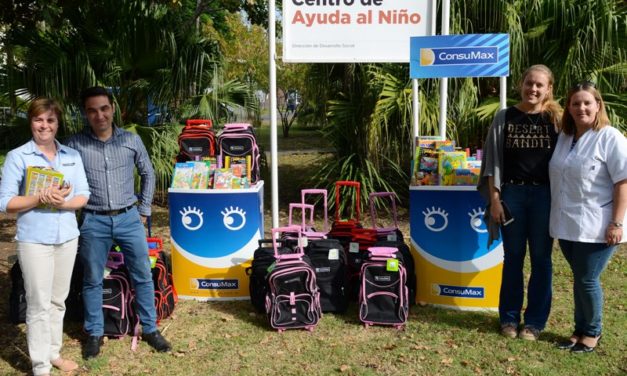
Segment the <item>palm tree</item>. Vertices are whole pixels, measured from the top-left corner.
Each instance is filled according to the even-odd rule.
[[[515,98],[519,95],[518,82],[524,69],[531,64],[542,63],[552,68],[557,78],[555,90],[559,97],[575,83],[583,79],[594,79],[602,92],[614,124],[626,131],[627,107],[627,8],[620,0],[513,0],[469,0],[461,2],[451,2],[451,33],[509,33],[511,43],[508,97]],[[326,65],[316,64],[310,71],[308,80],[321,98],[328,98],[327,111],[329,126],[324,129],[337,150],[337,157],[318,176],[324,184],[336,180],[356,179],[366,181],[371,191],[391,188],[390,178],[382,178],[386,172],[407,172],[411,153],[411,83],[406,65],[370,64],[347,66],[339,64]],[[447,136],[461,145],[475,147],[482,145],[489,123],[498,109],[498,78],[449,79]],[[439,89],[438,80],[420,80],[420,129],[422,135],[435,135],[437,128]],[[401,195],[406,191],[407,178],[396,177]]]
[[[10,46],[21,53],[7,71],[15,72],[9,86],[7,79],[3,81],[3,92],[13,95],[22,94],[31,98],[44,95],[59,99],[65,107],[64,128],[60,130],[60,136],[76,132],[84,125],[78,106],[78,95],[83,88],[95,85],[111,87],[117,107],[116,124],[126,124],[128,128],[140,134],[149,150],[158,178],[159,191],[165,192],[169,184],[173,159],[177,152],[176,135],[181,129],[177,124],[151,129],[140,126],[147,124],[148,103],[168,109],[175,121],[181,117],[208,116],[218,122],[225,121],[229,108],[240,106],[255,109],[248,87],[236,81],[222,82],[220,49],[216,40],[208,37],[219,24],[203,17],[205,28],[197,27],[196,20],[209,5],[207,1],[179,4],[175,2],[134,0],[121,2],[115,6],[102,2],[80,2],[71,0],[60,5],[47,6],[49,11],[18,32],[11,34]],[[210,15],[215,20],[223,16],[225,9],[218,9]]]

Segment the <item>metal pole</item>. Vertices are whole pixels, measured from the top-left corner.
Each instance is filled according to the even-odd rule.
[[[275,0],[269,0],[268,23],[269,45],[269,80],[270,86],[269,90],[270,110],[270,124],[271,130],[270,134],[271,140],[271,189],[272,211],[272,227],[275,228],[279,227],[279,205],[278,182],[278,162],[277,139],[277,115],[276,106],[277,102],[276,83],[276,42],[275,19]]]
[[[415,140],[420,136],[420,128],[419,124],[420,116],[419,88],[418,79],[412,79],[412,92],[413,114],[413,128],[411,144],[411,150],[413,156],[416,148]]]
[[[446,124],[447,118],[448,82],[448,78],[441,78],[440,95],[440,100],[439,129],[439,135],[442,139],[446,139]],[[442,3],[442,26],[441,35],[449,35],[450,11],[450,0],[444,0]]]
[[[505,109],[507,106],[507,77],[503,76],[504,77],[500,77],[500,109]]]

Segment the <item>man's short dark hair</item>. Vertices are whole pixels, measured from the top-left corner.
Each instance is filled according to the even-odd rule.
[[[81,106],[84,110],[85,104],[88,99],[92,97],[101,96],[106,96],[111,104],[113,104],[113,97],[109,90],[103,87],[97,86],[93,86],[95,87],[91,87],[84,89],[81,93],[80,98],[81,102]]]

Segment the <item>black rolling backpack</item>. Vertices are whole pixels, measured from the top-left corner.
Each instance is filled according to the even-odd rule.
[[[395,248],[387,247],[371,247],[368,251],[368,256],[362,265],[360,276],[359,305],[359,319],[367,327],[371,325],[389,325],[399,329],[404,328],[407,320],[409,311],[408,292],[406,284],[406,272],[403,262],[403,257]]]
[[[21,269],[19,262],[15,262],[10,271],[11,283],[11,288],[9,296],[9,310],[8,315],[10,323],[17,324],[24,323],[26,319],[27,301],[26,303],[24,282]],[[65,302],[66,306],[66,312],[63,320],[79,322],[83,320],[82,285],[82,264],[77,253],[76,262],[73,270],[69,293]]]
[[[260,178],[260,158],[261,156],[255,133],[251,124],[243,123],[227,123],[217,137],[217,142],[218,160],[221,168],[227,168],[231,167],[235,164],[240,164],[245,166],[246,175],[250,183],[256,183]]]
[[[176,161],[181,162],[200,160],[204,157],[211,157],[216,155],[216,139],[215,134],[212,128],[212,121],[208,119],[189,119],[178,137],[179,151]]]
[[[293,329],[302,328],[310,331],[314,329],[322,315],[320,303],[320,297],[316,280],[316,275],[309,259],[303,252],[301,239],[299,239],[293,253],[281,254],[275,240],[274,246],[276,263],[270,267],[270,271],[267,277],[268,287],[266,298],[266,313],[271,327],[281,332],[287,329]],[[271,232],[274,240],[280,232],[291,232],[300,230],[298,226],[293,227],[275,228]]]
[[[409,293],[409,302],[410,306],[415,304],[417,284],[414,261],[413,256],[409,247],[404,241],[404,237],[398,226],[396,203],[396,195],[392,192],[377,192],[369,194],[369,202],[372,221],[372,226],[377,233],[377,241],[374,246],[381,247],[390,247],[397,248],[402,255],[405,269],[407,274],[406,283]],[[377,216],[376,199],[390,199],[389,205],[384,204],[389,210],[391,218],[391,223],[387,223],[387,226],[381,223],[382,219]]]
[[[121,252],[110,251],[106,265],[110,272],[103,280],[102,297],[103,322],[104,326],[104,335],[113,338],[119,338],[129,335],[133,337],[132,350],[136,345],[139,334],[139,318],[137,314],[134,291],[133,291],[129,274],[124,264],[124,258]]]
[[[11,284],[11,288],[9,296],[9,319],[11,323],[16,324],[24,323],[26,319],[26,311],[27,307],[25,295],[26,295],[22,273],[19,263],[16,261],[10,270]]]
[[[262,239],[258,241],[260,246],[255,250],[251,266],[246,269],[246,272],[249,277],[249,293],[252,304],[259,313],[266,313],[266,296],[268,289],[267,277],[271,266],[276,262],[274,249],[272,243],[272,239]],[[292,249],[284,245],[288,243],[284,240],[279,240],[277,246],[279,247],[278,252],[282,254],[291,253]]]
[[[347,275],[347,260],[343,245],[336,239],[327,239],[328,230],[327,199],[327,191],[323,189],[305,189],[301,191],[301,204],[290,204],[289,224],[292,225],[292,208],[301,207],[302,211],[301,227],[303,238],[307,238],[304,250],[314,269],[320,294],[320,303],[323,312],[345,312],[348,304]],[[313,226],[314,210],[314,205],[306,204],[307,195],[322,195],[324,215],[324,220],[322,231],[316,231]],[[309,221],[307,221],[306,209],[310,209]]]
[[[346,311],[348,304],[348,299],[346,267],[347,262],[343,247],[337,239],[308,239],[308,243],[304,253],[308,256],[316,275],[316,279],[320,294],[320,303],[323,312],[336,312],[341,313]]]

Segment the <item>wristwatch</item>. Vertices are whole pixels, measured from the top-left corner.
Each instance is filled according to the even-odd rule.
[[[623,227],[623,223],[621,222],[615,221],[611,221],[610,224],[611,225],[618,228],[622,228]]]

